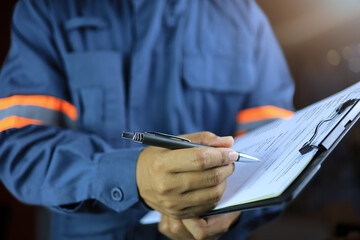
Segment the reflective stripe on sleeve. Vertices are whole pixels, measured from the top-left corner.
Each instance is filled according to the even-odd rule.
[[[261,126],[269,123],[274,120],[279,119],[289,119],[293,116],[294,112],[288,110],[273,106],[262,106],[260,107],[251,108],[240,111],[237,116],[237,126],[235,136],[240,136],[248,132]]]
[[[6,98],[0,99],[0,129],[3,131],[12,128],[20,128],[30,124],[43,125],[51,125],[69,128],[75,128],[75,122],[77,119],[77,112],[75,107],[68,102],[58,98],[50,96],[38,95],[16,95]]]
[[[16,95],[9,97],[1,99],[0,100],[0,110],[8,108],[12,106],[19,105],[29,105],[47,108],[53,110],[62,112],[69,116],[73,121],[77,121],[77,113],[76,109],[73,105],[66,101],[55,97],[42,95]]]
[[[41,125],[43,124],[41,121],[27,118],[24,118],[16,116],[12,116],[10,117],[5,118],[1,120],[0,121],[0,132],[4,131],[11,128],[21,128],[28,125]]]
[[[237,122],[240,123],[247,123],[266,120],[269,119],[274,119],[278,118],[283,119],[289,119],[293,116],[293,112],[288,110],[273,106],[260,106],[262,107],[257,107],[243,110],[238,113],[237,118]]]

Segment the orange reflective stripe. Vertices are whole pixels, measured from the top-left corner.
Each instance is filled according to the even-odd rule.
[[[36,125],[42,125],[43,122],[42,121],[26,118],[15,116],[11,116],[1,120],[0,121],[0,132],[4,131],[8,129],[15,128],[21,128],[25,126],[33,124]]]
[[[17,105],[29,105],[42,107],[57,111],[59,111],[69,116],[73,121],[77,121],[77,112],[75,106],[64,100],[55,97],[42,95],[16,95],[9,97],[1,99],[0,100],[0,110],[8,108]]]
[[[240,123],[247,123],[265,120],[274,118],[289,119],[291,118],[294,113],[294,112],[288,110],[273,106],[263,106],[259,107],[253,108],[243,110],[238,113],[237,118],[237,122]]]
[[[234,134],[235,139],[236,137],[240,137],[246,135],[247,131],[245,130],[237,130]]]

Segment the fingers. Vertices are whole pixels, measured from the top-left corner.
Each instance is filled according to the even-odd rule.
[[[204,189],[215,186],[223,182],[233,173],[235,168],[234,164],[226,165],[206,170],[202,171],[194,172],[187,172],[174,174],[172,181],[177,182],[181,181],[182,190],[180,191],[183,193],[190,192],[194,190]]]
[[[195,206],[214,203],[214,204],[218,203],[221,199],[226,187],[226,181],[224,181],[219,184],[211,187],[209,187],[187,192],[182,195],[182,199],[181,199],[184,203],[189,202],[188,204],[191,208],[191,206]],[[192,203],[191,205],[189,204]]]
[[[232,212],[234,213],[223,214],[215,216],[210,217],[206,219],[207,226],[209,235],[216,235],[220,233],[224,233],[227,232],[230,227],[234,224],[241,214],[241,212]]]
[[[190,192],[183,195],[179,204],[179,206],[188,206],[185,208],[181,209],[180,214],[173,216],[176,218],[187,218],[201,215],[211,210],[216,207],[218,203],[221,199],[224,192],[226,188],[226,180],[220,184],[213,187],[208,188]]]
[[[181,220],[177,220],[169,217],[165,215],[162,215],[161,220],[159,223],[158,227],[159,231],[160,232],[165,235],[171,239],[177,240],[188,239],[193,239],[193,237],[191,233],[187,230]]]
[[[192,142],[204,145],[216,147],[220,147],[229,148],[234,144],[234,140],[233,137],[229,136],[224,137],[220,137],[210,132],[209,132],[203,131],[205,132],[202,132],[191,134],[182,135],[180,136],[188,139]]]
[[[196,217],[208,212],[216,207],[217,203],[212,203],[210,204],[205,204],[197,206],[195,206],[183,209],[176,215],[175,215],[170,216],[176,219],[187,219]]]
[[[179,172],[197,171],[204,170],[233,163],[239,157],[235,154],[229,154],[234,152],[234,150],[223,148],[189,148],[191,149],[171,150],[166,152],[167,157],[167,161],[171,161],[171,163],[163,163],[166,164],[168,168],[165,170],[176,173]]]
[[[198,217],[197,218],[185,219],[182,221],[187,230],[193,235],[194,239],[217,239],[221,236],[222,232],[218,234],[215,235],[213,234],[210,235],[209,230],[209,228],[206,220]]]
[[[187,149],[171,150],[155,147],[148,147],[141,152],[138,158],[136,170],[136,177],[139,194],[147,205],[160,212],[175,218],[192,217],[213,209],[220,200],[226,188],[226,180],[234,171],[234,162],[238,156],[233,150],[226,148],[193,148]],[[208,139],[207,143],[221,144],[226,145],[232,144],[232,138],[219,138],[213,134],[205,132],[206,133],[192,134],[188,136],[195,139],[203,143],[207,142],[203,139]]]
[[[208,189],[206,188],[217,186],[223,182],[233,173],[235,168],[234,164],[231,164],[223,166],[214,168],[203,171],[191,172],[186,172],[173,174],[164,180],[160,179],[154,187],[153,191],[160,195],[165,195],[169,194],[174,193],[184,194],[189,193],[195,190]]]
[[[233,223],[237,220],[241,213],[239,212],[233,212],[235,213],[224,214],[210,217],[206,219],[198,218],[200,217],[190,219],[186,219],[182,220],[183,223],[187,230],[193,235],[195,239],[218,239],[222,235],[227,232]]]
[[[204,189],[197,190],[177,195],[172,195],[172,197],[169,197],[166,195],[161,196],[158,200],[163,209],[163,213],[177,219],[186,218],[197,216],[209,211],[215,207],[220,200],[225,190],[226,186],[226,180],[218,185]]]
[[[215,216],[205,219],[197,217],[182,220],[178,220],[162,214],[161,220],[159,223],[158,228],[160,232],[170,238],[175,240],[190,239],[199,239],[216,240],[220,238],[224,233],[226,233],[231,226],[238,218],[241,212],[233,212],[235,213],[224,214]]]

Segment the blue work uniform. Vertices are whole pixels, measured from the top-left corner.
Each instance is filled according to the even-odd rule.
[[[175,135],[203,131],[210,131],[222,136],[234,134],[238,129],[237,116],[242,110],[270,105],[285,109],[292,109],[293,83],[280,48],[266,18],[253,0],[157,0],[105,0],[23,0],[18,3],[14,11],[11,36],[11,47],[0,76],[0,176],[3,183],[14,196],[25,203],[46,206],[52,210],[52,239],[148,239],[161,237],[154,226],[139,226],[139,220],[148,210],[138,195],[135,172],[138,156],[143,147],[120,138],[122,131],[158,131]],[[242,239],[273,210],[245,211],[236,226],[230,231],[238,231],[235,239]]]

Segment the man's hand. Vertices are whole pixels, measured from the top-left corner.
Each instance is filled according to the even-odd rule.
[[[216,240],[220,238],[223,234],[227,232],[231,225],[237,220],[240,215],[240,212],[236,212],[232,213],[224,214],[221,215],[209,217],[205,219],[199,218],[195,218],[179,220],[163,215],[160,222],[158,226],[160,232],[170,238],[174,240],[192,239],[201,240]]]
[[[198,216],[214,208],[220,200],[226,187],[226,180],[234,171],[234,162],[237,158],[237,154],[233,150],[229,149],[233,144],[233,137],[220,137],[208,132],[202,132],[181,136],[189,139],[193,142],[216,147],[217,148],[192,148],[175,150],[171,150],[155,147],[149,147],[143,150],[138,159],[136,173],[137,182],[139,193],[147,205],[156,210],[164,214],[177,219],[193,217]]]

